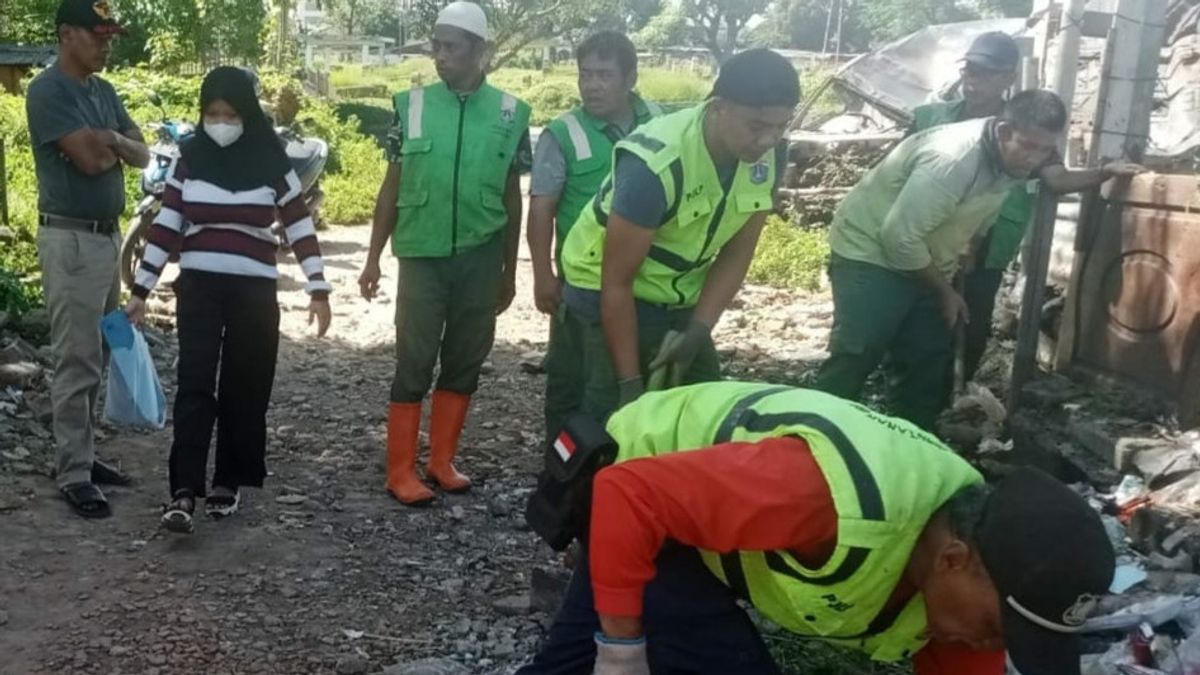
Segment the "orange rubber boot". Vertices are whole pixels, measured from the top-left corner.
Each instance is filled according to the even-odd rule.
[[[416,464],[422,403],[389,403],[387,442],[388,455],[387,468],[387,490],[395,499],[408,506],[426,506],[434,500],[435,494],[417,477]]]
[[[470,402],[470,396],[452,392],[438,390],[432,394],[432,414],[430,436],[431,451],[430,460],[426,467],[426,475],[434,480],[441,489],[452,494],[465,492],[471,488],[471,480],[457,471],[452,463],[457,453],[458,445]]]

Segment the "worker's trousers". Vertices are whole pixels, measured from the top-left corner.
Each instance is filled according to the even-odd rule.
[[[940,302],[936,294],[913,276],[870,264],[851,260],[834,255],[829,270],[834,302],[834,322],[830,342],[830,356],[820,368],[815,388],[851,400],[858,400],[867,380],[885,359],[889,377],[887,396],[889,412],[928,430],[933,428],[938,416],[947,404],[953,380],[953,333],[942,317]]]
[[[557,435],[566,419],[571,413],[580,409],[584,395],[584,369],[582,345],[582,325],[568,317],[568,310],[565,303],[561,303],[557,311],[550,319],[549,340],[544,365],[546,373],[546,388],[544,406],[546,437],[548,441]]]
[[[481,369],[493,346],[497,307],[502,286],[504,237],[502,232],[482,245],[442,258],[402,258],[399,262],[399,279],[396,314],[396,364],[390,400],[395,403],[421,402],[430,389],[435,365],[441,365],[436,389],[470,396],[477,390]]]
[[[964,345],[964,372],[966,380],[971,380],[975,375],[986,351],[992,332],[996,298],[1003,281],[1004,270],[979,267],[966,275],[964,282],[964,299],[967,305],[971,320],[966,327]]]
[[[593,320],[567,308],[566,317],[578,339],[578,359],[582,366],[582,396],[578,407],[597,420],[604,420],[616,410],[619,402],[619,386],[601,319],[597,317]],[[691,320],[692,308],[666,310],[638,311],[638,339],[640,366],[644,380],[648,383],[650,374],[648,366],[657,354],[668,331],[684,331]],[[710,340],[697,354],[682,379],[682,385],[720,380],[720,365],[715,346]]]
[[[650,669],[653,674],[688,673],[699,675],[775,675],[780,672],[747,614],[737,605],[735,595],[707,569],[694,549],[668,544],[656,561],[657,574],[645,589],[643,618]],[[518,675],[591,675],[596,654],[594,636],[600,627],[593,600],[588,562],[586,554],[574,573],[561,609],[533,661],[518,671]]]

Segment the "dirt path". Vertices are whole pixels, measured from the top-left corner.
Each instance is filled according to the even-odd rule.
[[[516,304],[500,321],[497,342],[465,434],[462,468],[480,483],[470,495],[444,498],[430,510],[403,509],[383,493],[385,407],[392,368],[394,259],[385,266],[385,298],[370,305],[354,296],[356,273],[365,253],[368,228],[342,228],[323,233],[327,272],[337,291],[331,337],[317,341],[306,323],[299,271],[293,263],[282,264],[283,341],[270,420],[269,479],[265,490],[249,491],[241,513],[220,523],[199,519],[193,537],[168,536],[158,529],[159,505],[164,499],[170,429],[149,435],[113,434],[101,447],[101,455],[118,461],[138,480],[132,488],[108,490],[116,516],[92,523],[71,516],[44,472],[49,456],[45,440],[29,439],[33,460],[9,465],[0,457],[0,673],[210,673],[365,673],[416,659],[441,656],[464,664],[464,672],[503,673],[529,656],[550,617],[526,606],[530,574],[533,567],[555,568],[555,558],[523,525],[522,510],[540,460],[542,378],[520,365],[537,362],[544,347],[546,321],[533,309],[526,262]],[[802,380],[821,359],[832,310],[827,298],[748,288],[716,333],[732,376],[790,382]],[[169,400],[174,380],[169,332],[160,365]],[[169,311],[169,295],[151,309]]]

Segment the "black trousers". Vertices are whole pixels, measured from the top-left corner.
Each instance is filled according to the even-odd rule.
[[[964,367],[966,380],[971,380],[977,372],[987,348],[993,329],[993,317],[997,295],[1003,282],[1004,270],[979,267],[966,276],[964,287],[964,299],[968,307],[970,321],[965,328]]]
[[[739,607],[733,593],[708,570],[695,550],[669,543],[656,560],[657,574],[645,589],[643,618],[650,670],[655,675],[779,675],[779,670],[757,630],[744,610]],[[585,548],[583,559],[575,570],[559,613],[532,662],[518,670],[516,675],[591,675],[596,655],[594,636],[601,626],[594,607],[588,560]]]
[[[178,383],[174,407],[174,438],[169,461],[171,495],[184,488],[199,496],[205,495],[207,461],[215,422],[217,437],[213,485],[234,489],[244,486],[261,487],[265,476],[266,414],[272,390],[279,343],[279,310],[276,298],[276,282],[270,279],[184,270],[177,285],[177,314],[179,349]]]

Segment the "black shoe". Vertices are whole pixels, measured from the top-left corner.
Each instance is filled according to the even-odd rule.
[[[181,534],[191,534],[194,530],[192,514],[195,506],[195,499],[191,491],[181,490],[176,493],[172,502],[164,506],[161,521],[162,526],[169,531]]]
[[[115,467],[98,459],[94,459],[91,474],[91,480],[93,483],[119,486],[127,486],[132,483],[132,479]]]

